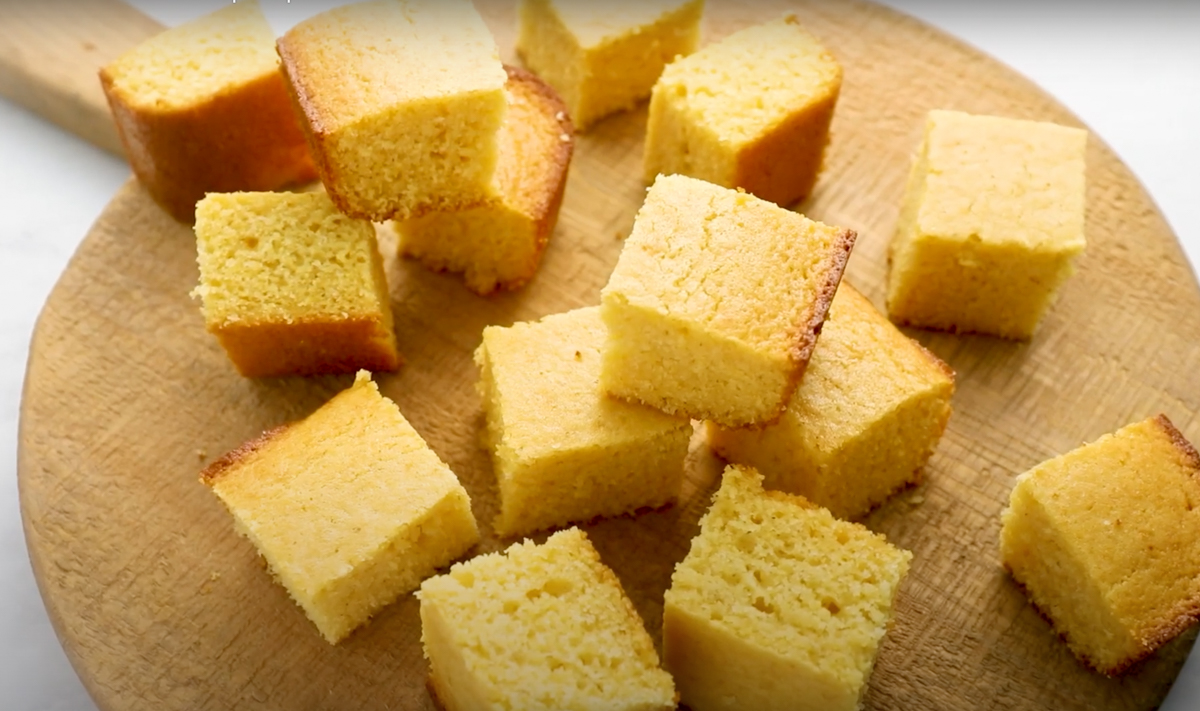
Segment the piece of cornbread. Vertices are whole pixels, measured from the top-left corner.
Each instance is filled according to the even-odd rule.
[[[233,515],[237,530],[254,544],[272,572],[330,643],[337,643],[376,612],[464,553],[480,539],[467,494],[451,470],[432,451],[391,401],[382,396],[366,371],[358,373],[354,384],[302,421],[273,430],[223,456],[204,471],[200,480],[211,488]]]
[[[487,327],[474,357],[481,370],[480,388],[487,418],[487,439],[499,485],[501,509],[495,524],[497,535],[508,536],[664,505],[678,497],[692,427],[687,419],[669,416],[649,408],[604,397],[598,386],[601,353],[606,333],[596,306],[549,316],[536,323],[516,323],[511,328]]]
[[[394,371],[399,365],[388,289],[372,223],[340,214],[324,193],[252,193],[210,194],[197,205],[196,229],[200,282],[192,295],[200,297],[207,330],[215,335],[241,374],[248,377],[347,372],[363,368]]]
[[[493,180],[498,197],[480,206],[447,212],[435,212],[393,224],[399,236],[400,253],[417,258],[431,269],[463,272],[467,288],[483,296],[497,289],[518,289],[533,277],[556,223],[574,145],[574,130],[560,98],[552,89],[528,71],[506,66],[511,101],[500,137],[499,157]]]
[[[335,204],[346,214],[376,221],[415,216],[430,210],[457,209],[493,198],[492,177],[498,156],[498,135],[506,109],[505,75],[494,40],[470,0],[376,0],[331,9],[299,24],[278,40],[278,50],[322,180]]]
[[[601,314],[609,331],[602,360],[601,387],[615,397],[641,402],[672,414],[713,421],[732,427],[773,422],[781,414],[804,371],[856,237],[853,231],[824,225],[747,194],[682,176],[661,176],[649,190],[607,286],[601,292]]]
[[[424,581],[419,592],[423,647],[431,668],[430,685],[445,711],[663,711],[675,708],[676,698],[671,677],[662,670],[651,639],[616,576],[602,561],[583,531],[572,529],[553,534],[544,544],[516,543],[502,553],[487,554],[453,566],[449,573]]]
[[[807,196],[815,184],[828,140],[830,125],[841,87],[842,69],[832,55],[789,14],[778,20],[742,30],[668,66],[652,90],[644,162],[645,181],[650,182],[659,174],[684,174],[730,188],[739,187],[766,200],[786,206]]]
[[[664,665],[673,676],[683,703],[695,711],[718,709],[754,711],[855,711],[859,707],[882,640],[891,622],[898,588],[908,569],[912,555],[859,525],[835,519],[829,512],[797,496],[762,490],[761,476],[751,468],[730,466],[686,558],[676,567],[664,604]]]
[[[802,495],[841,518],[859,518],[899,489],[918,481],[924,464],[934,450],[951,413],[950,400],[954,390],[953,372],[940,360],[900,332],[870,302],[843,279],[803,379],[778,423],[767,427],[731,429],[708,423],[709,444],[725,459],[758,468],[769,488]]]
[[[697,46],[704,0],[623,0],[601,3],[590,0],[521,0],[519,4],[519,34],[516,49],[528,67],[551,85],[564,97],[575,125],[582,132],[609,114],[630,108],[648,95],[665,66],[679,55],[691,54]]]
[[[317,176],[299,122],[293,112],[274,47],[275,36],[255,0],[246,0],[160,33],[120,56],[100,71],[101,82],[132,169],[154,200],[177,220],[192,223],[196,203],[208,192],[273,190],[289,184],[313,180]]]
[[[1060,286],[1072,272],[1072,260],[1084,250],[1085,154],[1087,131],[1053,124],[934,110],[928,114],[924,136],[909,177],[901,213],[889,252],[888,315],[898,323],[964,333],[975,332],[1017,339],[1030,339]]]
[[[1119,674],[1194,623],[1200,615],[1200,456],[1164,415],[1125,427],[1018,476],[1002,520],[1000,551],[1003,563],[1073,651],[1084,663],[1108,675]]]

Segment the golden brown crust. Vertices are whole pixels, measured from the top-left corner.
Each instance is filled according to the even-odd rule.
[[[273,377],[287,375],[308,375],[356,372],[360,370],[379,371],[394,371],[404,363],[396,348],[394,336],[387,330],[382,318],[362,317],[342,320],[299,320],[288,323],[264,323],[242,322],[226,325],[210,325],[208,330],[216,336],[240,374],[246,377]]]
[[[299,43],[294,48],[288,33],[276,40],[276,49],[281,61],[281,70],[290,104],[297,115],[304,117],[299,123],[314,164],[314,168],[332,201],[344,213],[347,206],[345,197],[337,190],[340,183],[338,174],[328,159],[326,143],[329,130],[318,107],[308,97],[312,92],[306,87],[303,69],[303,44]]]
[[[1160,414],[1152,420],[1166,435],[1180,453],[1188,467],[1193,470],[1193,477],[1200,477],[1200,455],[1194,447],[1173,424],[1165,414]]]
[[[229,451],[206,467],[200,474],[199,479],[202,483],[211,488],[220,479],[228,474],[252,455],[265,447],[284,433],[293,424],[289,423],[271,429]]]

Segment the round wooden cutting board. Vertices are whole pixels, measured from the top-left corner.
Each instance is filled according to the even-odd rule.
[[[204,326],[189,292],[197,282],[193,234],[159,210],[137,183],[118,193],[84,241],[45,306],[33,340],[22,410],[19,465],[21,500],[30,555],[47,607],[69,657],[101,709],[430,709],[416,600],[406,595],[337,647],[328,645],[261,565],[249,543],[235,535],[227,512],[196,478],[206,463],[265,429],[306,415],[351,382],[351,376],[249,380],[239,377]],[[1160,704],[1193,639],[1177,640],[1117,681],[1082,668],[997,562],[998,517],[1017,473],[1137,419],[1165,412],[1193,442],[1200,439],[1200,294],[1177,242],[1142,187],[1097,136],[1088,148],[1087,251],[1032,343],[911,331],[959,373],[953,418],[920,487],[897,496],[865,522],[916,555],[865,701],[870,709],[1142,709]],[[596,303],[644,196],[640,167],[645,109],[607,120],[579,140],[559,225],[537,278],[524,291],[486,299],[471,295],[454,276],[434,274],[392,255],[393,242],[384,240],[399,339],[408,364],[399,373],[379,375],[381,387],[464,482],[486,536],[480,552],[503,547],[489,532],[498,500],[489,459],[478,443],[482,418],[471,354],[484,328]],[[816,219],[859,231],[847,278],[881,306],[888,244],[925,111],[946,108],[1079,125],[1049,96],[995,61],[915,21],[872,4],[815,2],[792,5],[845,66],[845,81],[823,175],[814,196],[797,208]],[[663,594],[716,485],[717,465],[696,443],[683,500],[670,509],[586,526],[605,561],[615,570],[657,640]],[[786,6],[709,0],[707,40],[775,15]],[[514,11],[507,4],[484,8],[507,60],[513,61]]]

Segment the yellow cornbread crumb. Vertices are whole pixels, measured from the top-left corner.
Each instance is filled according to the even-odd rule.
[[[832,55],[789,14],[777,20],[742,30],[668,66],[652,91],[644,161],[644,177],[650,183],[659,174],[683,174],[730,188],[740,187],[766,200],[786,206],[810,194],[821,166],[842,79],[842,69]]]
[[[487,327],[475,358],[481,370],[480,388],[487,417],[487,436],[499,485],[501,509],[495,524],[497,535],[511,536],[570,523],[662,506],[678,497],[692,427],[687,419],[672,417],[645,407],[605,398],[598,387],[601,354],[606,332],[595,306],[546,317],[537,323],[516,323],[511,328]]]
[[[1038,466],[1018,477],[1002,519],[1000,553],[1004,564],[1080,660],[1106,674],[1118,674],[1191,625],[1200,617],[1200,455],[1163,415],[1124,428]]]
[[[672,678],[661,669],[651,639],[615,575],[602,562],[584,532],[572,529],[554,534],[544,544],[516,543],[502,553],[483,555],[453,566],[448,574],[426,580],[419,591],[423,649],[431,667],[431,686],[445,711],[583,711],[665,711],[676,707]]]
[[[271,431],[224,456],[205,470],[201,477],[232,513],[237,529],[253,543],[276,577],[330,643],[338,642],[385,605],[417,587],[422,580],[464,553],[480,539],[467,494],[457,479],[364,371],[357,375],[354,384],[302,421]]]
[[[651,187],[609,281],[601,293],[601,315],[609,332],[602,361],[601,388],[614,396],[643,403],[672,414],[713,421],[732,427],[772,422],[779,417],[803,373],[856,236],[852,231],[818,223],[755,197],[684,176],[661,176]]]
[[[628,109],[647,96],[666,65],[678,56],[692,53],[698,42],[703,0],[620,0],[616,2],[596,2],[592,0],[521,0],[519,4],[519,32],[517,50],[528,67],[558,91],[563,97],[576,127],[583,132],[600,119],[615,112]]]
[[[915,158],[889,255],[888,314],[896,323],[960,332],[976,332],[1017,339],[1030,339],[1060,286],[1072,272],[1072,260],[1085,249],[1084,223],[1086,131],[1052,124],[946,111],[929,112],[923,142]]]
[[[898,588],[908,569],[912,555],[859,525],[839,520],[801,497],[762,490],[760,475],[750,467],[730,466],[686,558],[677,566],[664,602],[664,665],[673,676],[683,703],[692,709],[852,711],[859,708],[882,639],[891,622]]]
[[[724,459],[753,466],[763,474],[767,487],[802,495],[841,518],[858,518],[905,486],[919,480],[922,467],[935,448],[950,415],[954,383],[953,374],[945,364],[895,328],[873,305],[846,281],[841,282],[804,377],[779,422],[764,428],[727,429],[708,423],[709,442]]]

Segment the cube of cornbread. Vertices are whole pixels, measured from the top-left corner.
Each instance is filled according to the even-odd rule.
[[[954,387],[953,373],[943,362],[903,334],[850,284],[842,281],[804,376],[779,422],[764,428],[724,428],[709,422],[707,432],[710,444],[724,459],[753,466],[763,474],[767,487],[802,495],[841,518],[858,518],[900,489],[919,480],[922,467],[933,452],[949,418]]]
[[[278,40],[278,50],[321,177],[335,204],[346,214],[376,221],[414,216],[433,209],[456,209],[492,198],[492,178],[498,154],[498,134],[506,108],[505,76],[493,38],[470,0],[377,0],[331,9],[299,24]]]
[[[678,497],[691,431],[690,422],[643,406],[605,398],[597,384],[606,332],[596,306],[549,316],[536,323],[516,323],[511,328],[487,327],[474,357],[481,370],[480,387],[487,419],[487,439],[499,484],[501,508],[495,527],[499,536],[512,536],[547,528],[664,505]]]
[[[299,122],[293,112],[274,47],[275,36],[255,0],[247,0],[160,33],[122,55],[100,71],[101,82],[132,169],[154,200],[179,221],[192,222],[196,203],[208,192],[271,190],[317,177]]]
[[[1000,550],[1003,563],[1072,650],[1085,663],[1106,674],[1118,674],[1191,625],[1200,617],[1200,455],[1163,415],[1124,428],[1038,466],[1018,477],[1002,519]]]
[[[666,65],[680,55],[690,54],[697,46],[704,0],[621,0],[617,2],[599,3],[592,0],[522,0],[519,4],[519,32],[516,49],[528,67],[555,88],[565,99],[575,124],[582,132],[607,115],[630,108],[647,96]]]
[[[418,259],[431,269],[463,272],[467,287],[483,296],[498,289],[517,289],[533,277],[556,222],[574,145],[574,130],[559,96],[550,87],[529,72],[506,66],[511,101],[500,137],[499,157],[493,181],[497,198],[479,206],[456,211],[437,212],[395,223],[401,253]]]
[[[761,477],[754,469],[730,466],[686,558],[676,567],[664,602],[664,666],[673,675],[683,703],[695,711],[722,709],[812,711],[855,711],[859,707],[882,640],[891,622],[898,588],[908,569],[912,555],[859,525],[835,519],[829,512],[797,496],[762,490]]]
[[[480,539],[467,494],[455,476],[363,371],[351,386],[302,421],[273,430],[225,455],[205,470],[201,477],[234,516],[236,529],[253,543],[275,576],[330,643],[337,643],[381,608],[463,554]]]
[[[659,174],[684,174],[730,188],[739,187],[766,200],[786,205],[808,196],[815,184],[828,140],[829,128],[841,87],[842,69],[832,55],[789,14],[778,20],[742,30],[668,66],[652,90],[644,162],[645,181],[650,182]]]
[[[372,223],[341,215],[323,193],[238,193],[209,195],[197,205],[196,231],[200,282],[193,294],[200,297],[207,330],[215,335],[241,375],[252,377],[356,371],[360,368],[395,370],[399,365],[388,289]]]
[[[1017,339],[1029,339],[1060,286],[1072,272],[1072,260],[1084,250],[1085,162],[1086,131],[1045,123],[933,110],[927,117],[924,140],[915,159],[889,255],[890,267],[887,298],[888,315],[897,323],[960,332],[976,332]]]
[[[682,176],[661,176],[649,190],[607,286],[602,291],[601,315],[609,331],[602,362],[601,387],[615,397],[641,402],[675,415],[714,421],[729,427],[770,423],[780,416],[803,373],[856,237],[853,231],[821,224],[750,195]]]
[[[419,592],[424,652],[431,666],[430,685],[445,711],[581,711],[585,710],[648,711],[675,709],[676,698],[671,677],[660,668],[658,656],[642,622],[612,571],[604,565],[586,535],[576,528],[553,534],[544,544],[516,543],[502,553],[487,554],[453,566],[449,573],[424,581]]]

